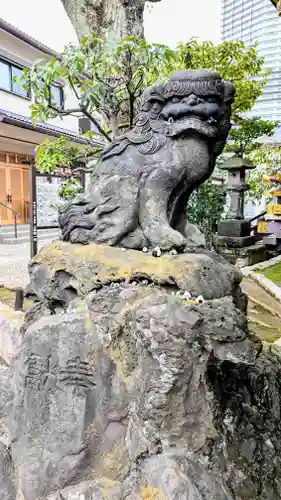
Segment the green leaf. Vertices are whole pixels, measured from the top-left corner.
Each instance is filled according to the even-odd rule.
[[[45,139],[36,149],[36,166],[39,171],[49,173],[55,172],[58,168],[65,167],[70,167],[73,161],[79,152],[79,148],[69,145],[68,139],[62,136],[58,139],[53,141],[49,139]]]
[[[188,219],[193,223],[197,225],[205,235],[208,246],[211,246],[212,242],[212,235],[216,230],[217,224],[221,219],[223,212],[225,201],[225,192],[224,187],[213,183],[209,180],[203,184],[195,191],[191,195],[188,205]]]

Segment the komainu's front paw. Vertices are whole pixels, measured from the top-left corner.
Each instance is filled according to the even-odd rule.
[[[179,251],[183,249],[186,245],[186,238],[179,232],[171,228],[167,229],[161,230],[154,233],[151,243],[153,244],[153,247],[159,247],[163,251],[169,251],[173,249],[179,250]]]

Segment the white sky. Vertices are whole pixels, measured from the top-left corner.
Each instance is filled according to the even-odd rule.
[[[174,47],[179,41],[186,41],[193,37],[212,41],[218,44],[220,31],[219,22],[220,0],[163,0],[159,3],[153,4],[151,9],[148,5],[145,15],[145,34],[148,42],[164,43]],[[65,44],[76,40],[75,33],[69,20],[65,13],[60,0],[0,0],[0,16],[4,19],[48,46],[58,51],[62,50]]]

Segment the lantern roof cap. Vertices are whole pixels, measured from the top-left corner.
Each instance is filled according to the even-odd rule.
[[[240,155],[236,155],[228,159],[221,165],[218,167],[222,170],[245,170],[252,169],[256,168],[254,164],[244,158],[243,159]]]

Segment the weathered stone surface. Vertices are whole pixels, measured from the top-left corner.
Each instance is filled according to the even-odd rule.
[[[106,245],[98,245],[92,244],[87,246],[70,244],[65,242],[57,241],[51,245],[43,248],[30,264],[31,283],[29,288],[38,298],[54,308],[67,304],[77,296],[85,296],[94,289],[98,289],[102,286],[125,281],[132,282],[146,280],[154,284],[190,292],[194,296],[202,295],[207,299],[218,298],[231,295],[241,280],[241,275],[239,271],[214,252],[180,254],[175,256],[164,255],[160,258],[155,258],[150,255],[133,250],[124,252],[118,248],[113,248]]]
[[[124,491],[126,499],[138,500],[147,498],[149,499],[190,500],[234,500],[228,488],[224,486],[219,478],[214,477],[215,475],[208,474],[204,466],[198,462],[192,462],[182,455],[171,451],[170,453],[158,455],[150,457],[142,462],[137,472],[132,474],[125,483]]]
[[[185,234],[187,238],[192,247],[199,248],[205,248],[206,246],[206,239],[204,235],[198,228],[196,225],[189,222],[187,222],[185,226]]]
[[[86,300],[74,300],[66,313],[41,319],[27,330],[21,354],[16,366],[16,394],[13,413],[13,455],[21,481],[22,490],[28,500],[34,500],[49,491],[65,486],[78,477],[84,479],[104,477],[109,480],[123,482],[129,477],[132,467],[144,457],[178,449],[186,469],[186,477],[182,484],[190,484],[190,492],[196,499],[190,466],[185,457],[203,453],[209,440],[219,443],[221,438],[215,426],[212,405],[208,400],[212,393],[207,380],[208,363],[214,358],[219,363],[227,361],[233,364],[254,364],[257,352],[245,333],[245,317],[235,309],[231,298],[216,300],[197,306],[187,303],[177,296],[155,287],[118,285],[94,291]],[[161,460],[155,462],[155,489],[160,480],[159,472],[162,467]],[[175,478],[175,488],[182,488],[180,476]],[[138,484],[137,479],[131,493],[137,498]],[[177,469],[175,458],[173,469]]]
[[[11,385],[12,377],[13,376],[11,368],[1,365],[0,366],[0,496],[1,500],[16,500],[16,483],[14,467],[9,449],[10,441],[10,436],[7,425],[8,415],[12,414],[13,396],[14,396]]]
[[[10,443],[10,436],[8,431],[7,422],[7,415],[11,415],[14,394],[11,382],[12,381],[13,373],[11,368],[4,365],[0,365],[0,441],[8,446]]]
[[[49,314],[29,323],[19,355],[13,363],[13,397],[7,392],[4,415],[11,439],[12,456],[22,500],[95,500],[99,499],[128,500],[160,499],[177,500],[275,500],[281,496],[281,391],[279,381],[281,377],[281,358],[269,345],[263,350],[261,343],[249,335],[245,314],[245,300],[239,289],[240,273],[213,253],[155,257],[146,254],[93,245],[87,247],[58,243],[43,250],[31,264],[32,290]],[[213,296],[199,304],[176,293],[190,285],[198,293],[203,284]],[[74,296],[61,295],[63,278],[69,278],[67,286],[76,287]]]
[[[85,481],[73,486],[67,487],[54,494],[49,495],[46,500],[89,500],[96,500],[100,499],[105,500],[120,500],[121,496],[121,484],[117,482],[111,481],[104,479],[96,481]]]
[[[4,443],[0,442],[0,496],[1,500],[16,500],[16,490],[14,482],[15,482],[14,471],[12,460],[10,453]]]

